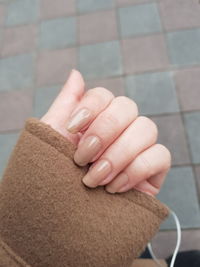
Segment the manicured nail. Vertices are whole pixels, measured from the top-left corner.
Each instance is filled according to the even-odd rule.
[[[74,160],[78,165],[83,166],[90,162],[90,161],[94,156],[98,154],[102,147],[101,140],[96,136],[89,136],[79,145],[74,155]]]
[[[76,133],[77,132],[87,124],[85,123],[88,123],[91,117],[91,111],[85,108],[79,110],[74,114],[73,115],[69,120],[67,124],[67,130],[72,133]]]
[[[130,186],[128,183],[129,180],[127,175],[125,175],[127,174],[123,172],[120,174],[115,178],[114,179],[110,184],[106,186],[106,191],[110,192],[111,193],[122,192],[127,189],[127,191]]]
[[[138,185],[137,185],[133,188],[139,191],[155,197],[155,195],[159,193],[159,189],[155,187],[148,182],[146,181],[144,181]]]
[[[104,179],[105,179],[105,177],[109,175],[109,174],[112,170],[111,164],[106,160],[99,160],[92,169],[88,171],[88,172],[83,178],[83,183],[88,186],[90,187],[94,187],[98,186],[100,182]]]

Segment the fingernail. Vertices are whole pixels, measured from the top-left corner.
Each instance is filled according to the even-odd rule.
[[[85,108],[82,109],[78,111],[74,114],[73,115],[69,120],[67,124],[67,130],[72,133],[76,133],[78,131],[84,126],[85,126],[87,122],[89,122],[91,115],[91,111]]]
[[[159,189],[150,184],[148,181],[144,181],[134,187],[137,190],[141,192],[145,193],[149,195],[154,196],[159,193]]]
[[[78,165],[83,166],[90,162],[91,159],[101,150],[102,146],[101,142],[99,138],[95,136],[89,136],[83,141],[76,151],[74,155],[74,160]]]
[[[106,186],[106,191],[110,192],[111,193],[122,192],[127,189],[128,191],[129,185],[128,183],[129,181],[128,177],[126,173],[123,172],[120,174],[115,178],[114,178],[113,182]]]
[[[89,171],[88,172],[83,178],[83,183],[90,187],[95,187],[108,175],[112,170],[112,168],[110,162],[106,160],[101,160]]]

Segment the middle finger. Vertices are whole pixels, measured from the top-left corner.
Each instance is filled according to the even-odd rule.
[[[113,99],[109,106],[101,113],[95,119],[90,125],[82,137],[78,145],[78,149],[76,151],[74,155],[74,160],[78,165],[83,166],[92,161],[94,161],[99,158],[106,148],[113,143],[116,138],[129,126],[129,124],[135,120],[138,114],[137,106],[134,101],[127,97],[123,96],[120,96]]]

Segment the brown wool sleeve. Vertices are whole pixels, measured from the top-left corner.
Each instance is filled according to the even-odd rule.
[[[169,214],[168,208],[157,199],[135,190],[120,194],[108,194],[102,186],[95,189],[89,189],[81,181],[90,166],[80,167],[74,163],[73,158],[76,147],[69,141],[58,133],[48,125],[35,118],[28,118],[12,153],[0,184],[0,266],[11,267],[105,267],[126,267],[131,266],[133,260],[141,254],[149,240],[153,237],[158,230],[161,223]]]

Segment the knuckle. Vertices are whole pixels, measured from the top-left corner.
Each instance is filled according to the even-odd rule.
[[[101,97],[102,99],[102,97],[105,98],[109,98],[107,97],[111,98],[114,98],[114,94],[109,90],[103,87],[97,87],[90,89],[85,93],[89,95],[92,94],[94,94]]]
[[[88,98],[88,100],[93,107],[98,110],[98,109],[102,109],[102,107],[106,107],[112,100],[114,97],[114,95],[108,90],[102,87],[97,87],[87,90],[87,91],[84,96],[84,98]]]
[[[132,100],[126,96],[122,95],[123,96],[119,96],[115,97],[115,100],[118,101],[125,101],[125,103],[129,102]]]
[[[147,157],[142,154],[137,158],[137,164],[139,169],[141,169],[143,174],[147,177],[151,177],[149,176],[153,175],[153,170],[152,165]]]
[[[147,130],[150,131],[155,138],[156,140],[158,136],[158,127],[154,121],[149,118],[145,116],[139,116],[138,119],[144,123],[145,127],[149,129]]]
[[[162,151],[164,161],[165,161],[166,170],[170,169],[172,161],[172,157],[171,153],[167,147],[166,147],[162,144],[157,144],[158,148]]]
[[[115,134],[116,130],[119,127],[119,123],[118,118],[109,113],[105,113],[107,114],[101,114],[99,115],[98,130],[98,135],[102,137],[103,140],[105,140],[109,139]],[[97,131],[96,127],[95,130],[96,131]]]
[[[137,115],[136,116],[138,115],[138,107],[135,101],[134,101],[130,98],[126,96],[119,96],[115,97],[114,101],[118,102],[119,100],[119,102],[124,104],[125,106],[129,106],[133,113]]]
[[[109,126],[109,128],[115,128],[116,130],[117,126],[118,128],[119,122],[117,117],[112,115],[113,114],[107,113],[105,114],[103,114],[102,117],[102,123],[106,126],[110,125]]]

